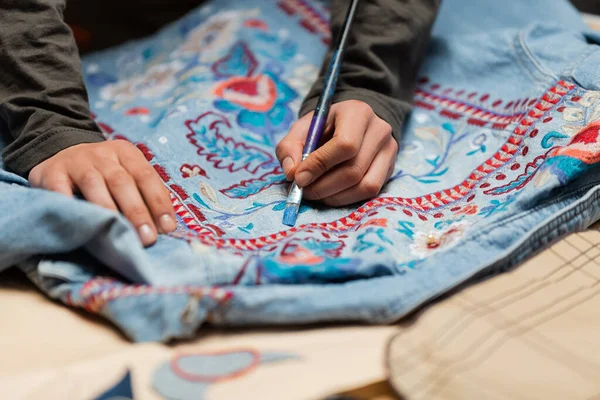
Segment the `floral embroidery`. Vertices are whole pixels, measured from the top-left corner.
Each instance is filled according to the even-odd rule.
[[[242,41],[235,44],[227,55],[213,64],[211,68],[216,77],[235,77],[239,75],[248,77],[253,75],[258,65],[258,62],[246,43]]]
[[[491,183],[500,180],[504,172],[495,172],[506,167],[515,174],[523,170],[540,168],[535,160],[523,167],[513,161],[515,156],[527,157],[527,148],[516,146],[526,134],[534,138],[534,132],[523,129],[531,124],[535,115],[522,121],[498,152],[478,167],[465,181],[454,187],[414,198],[386,197],[378,198],[364,204],[346,217],[327,223],[310,223],[263,237],[246,239],[231,237],[234,230],[246,234],[257,229],[254,223],[251,230],[246,225],[231,223],[252,214],[262,214],[267,210],[280,211],[284,208],[285,191],[277,190],[269,191],[269,201],[253,201],[251,206],[242,210],[224,203],[219,197],[218,192],[231,199],[238,199],[261,193],[276,183],[281,183],[281,172],[271,153],[234,139],[233,124],[224,116],[210,111],[187,123],[189,129],[188,138],[197,148],[197,153],[211,161],[217,169],[223,168],[237,174],[244,173],[254,177],[261,170],[266,171],[258,178],[244,179],[231,187],[215,189],[201,182],[199,191],[189,196],[179,188],[178,196],[192,213],[200,215],[193,223],[194,237],[200,238],[203,243],[222,248],[253,251],[260,250],[269,254],[278,243],[285,243],[293,237],[308,235],[320,230],[324,236],[334,232],[342,238],[349,231],[365,230],[356,236],[356,241],[352,248],[356,252],[383,253],[395,242],[387,232],[388,218],[373,217],[384,207],[408,217],[408,221],[398,222],[399,227],[396,231],[411,240],[413,249],[418,253],[425,247],[429,250],[446,247],[456,232],[452,227],[463,222],[460,218],[480,215],[485,217],[507,209],[513,200],[510,196],[500,200],[493,200],[480,208],[481,202],[471,203],[481,192],[491,194],[500,189],[491,187]],[[452,147],[473,133],[459,122],[443,122],[440,129],[423,130],[421,141],[411,142],[421,145],[429,140],[444,154],[425,160],[433,168],[424,174],[433,175],[447,172],[448,168],[445,164]],[[553,91],[553,96],[561,96],[569,91],[568,83],[559,83]],[[427,240],[423,240],[423,232],[437,232],[443,229],[451,231],[447,235],[439,232]],[[461,217],[454,220],[443,219],[449,212]],[[301,212],[318,212],[304,207]],[[409,176],[401,171],[398,176]],[[167,175],[164,182],[170,183]],[[200,236],[195,236],[201,232],[207,232]],[[432,228],[423,229],[424,225]]]
[[[559,148],[551,153],[552,157],[565,156],[575,158],[589,165],[594,164],[600,161],[600,136],[599,138],[600,121],[596,121],[579,131],[570,141],[568,145],[563,148]]]
[[[197,256],[207,286],[155,287],[94,280],[64,294],[63,301],[116,319],[110,303],[128,296],[145,296],[148,302],[167,292],[189,299],[183,313],[176,313],[191,330],[204,321],[225,322],[233,309],[220,306],[233,296],[240,296],[231,306],[255,308],[244,294],[258,291],[258,303],[266,290],[250,289],[250,285],[342,283],[374,276],[411,275],[418,281],[423,268],[461,256],[469,269],[468,239],[504,218],[509,218],[578,176],[598,160],[597,130],[599,94],[578,88],[572,82],[558,81],[539,97],[533,84],[510,89],[536,92],[536,99],[516,98],[501,99],[471,87],[475,82],[464,81],[465,88],[442,86],[432,81],[420,81],[415,95],[416,111],[407,119],[394,177],[377,198],[338,210],[307,202],[301,206],[298,225],[290,229],[279,224],[285,206],[286,184],[274,151],[276,142],[288,131],[303,98],[313,82],[330,37],[320,0],[272,0],[272,6],[259,14],[246,10],[214,14],[220,3],[213,1],[154,37],[94,56],[83,68],[97,122],[108,138],[129,139],[139,148],[168,188],[179,226],[171,236],[187,240]],[[289,296],[310,292],[311,287],[278,287]],[[185,372],[203,380],[207,376],[183,368]],[[377,312],[377,318],[389,318],[390,314]],[[240,10],[249,5],[239,1]],[[426,70],[442,69],[430,65]],[[210,287],[217,280],[220,287]]]
[[[509,205],[515,201],[515,195],[509,196],[503,201],[496,199],[491,199],[488,206],[481,208],[479,214],[485,217],[489,217],[497,213],[508,210]]]
[[[236,172],[243,169],[251,173],[255,173],[261,169],[272,169],[277,165],[272,155],[263,150],[253,146],[249,146],[242,142],[238,142],[224,133],[231,130],[232,126],[226,118],[216,113],[208,112],[200,116],[195,120],[187,121],[186,124],[190,132],[187,137],[191,144],[197,148],[197,154],[204,157],[218,169],[225,169],[231,172]]]
[[[410,247],[412,254],[420,258],[424,258],[441,249],[446,249],[451,245],[457,242],[464,234],[468,226],[468,224],[464,222],[457,222],[441,230],[437,230],[426,232],[416,232],[414,236],[414,240]]]
[[[189,56],[198,57],[203,61],[208,60],[217,52],[224,48],[228,48],[235,39],[236,35],[248,13],[233,11],[228,11],[214,15],[197,27],[189,31],[184,41],[174,54],[176,56]]]
[[[314,59],[308,59],[285,29],[273,33],[272,25],[245,11],[215,15],[197,26],[187,25],[184,42],[164,60],[143,48],[137,59],[161,63],[147,68],[147,72],[120,82],[106,83],[98,92],[104,101],[119,104],[141,100],[125,109],[123,117],[153,116],[148,128],[156,131],[157,139],[142,142],[144,153],[169,188],[180,226],[174,236],[187,239],[199,253],[222,251],[244,258],[234,283],[294,283],[343,280],[370,273],[388,273],[371,266],[373,257],[393,257],[395,273],[408,273],[432,253],[445,251],[461,241],[467,229],[492,216],[510,210],[520,191],[537,175],[536,185],[546,173],[546,185],[558,172],[597,161],[596,98],[593,94],[572,99],[574,84],[559,81],[539,99],[498,100],[485,93],[476,93],[422,82],[416,92],[416,104],[421,110],[409,124],[401,149],[396,171],[382,195],[361,205],[341,210],[332,210],[306,203],[299,208],[304,222],[291,229],[278,228],[272,221],[279,221],[285,205],[286,182],[273,150],[278,139],[287,132],[303,97],[319,71]],[[170,130],[169,143],[182,143],[182,161],[172,164],[163,160],[160,149],[162,124]],[[303,0],[277,2],[294,16],[305,15]],[[125,137],[103,123],[110,137]],[[320,18],[313,16],[309,27],[317,27]]]
[[[456,212],[457,215],[462,215],[460,214],[468,215],[472,215],[477,214],[478,210],[478,206],[473,204],[468,204],[468,205],[461,209],[457,211]]]
[[[214,91],[215,95],[230,103],[235,104],[250,111],[265,112],[272,108],[276,99],[276,89],[275,84],[269,76],[265,75],[260,75],[253,77],[235,77],[218,84]]]
[[[367,250],[371,250],[377,253],[381,253],[387,250],[387,245],[393,245],[393,243],[385,234],[385,230],[382,228],[369,228],[364,232],[357,236],[357,242],[353,249],[354,251],[359,252],[363,252]]]
[[[204,176],[202,177],[208,178],[208,177],[205,170],[198,165],[194,165],[192,166],[188,164],[183,164],[180,168],[181,173],[183,178],[188,178],[198,176]]]
[[[157,98],[165,95],[176,86],[178,81],[176,75],[184,68],[184,64],[178,61],[174,61],[166,64],[160,64],[150,68],[146,74],[105,86],[100,91],[100,98],[107,101],[120,102],[128,102],[137,98]]]
[[[215,94],[221,97],[213,105],[223,112],[237,112],[237,122],[239,126],[261,135],[267,145],[274,146],[275,142],[274,136],[278,133],[287,129],[293,120],[294,114],[290,107],[290,103],[297,97],[297,93],[276,75],[272,72],[267,71],[261,76],[250,78],[237,78],[218,84],[215,90]]]
[[[348,272],[353,270],[360,264],[360,260],[339,257],[344,246],[343,242],[339,241],[319,240],[309,238],[303,241],[292,240],[283,247],[278,257],[270,257],[266,258],[261,268],[263,276],[268,282],[291,283],[305,282],[314,279],[324,279],[329,280],[344,277]]]

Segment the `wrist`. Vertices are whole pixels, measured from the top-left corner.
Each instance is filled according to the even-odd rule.
[[[4,153],[8,154],[4,160],[8,169],[23,177],[28,177],[30,171],[37,165],[61,151],[75,145],[85,143],[95,143],[102,142],[106,140],[100,132],[77,129],[65,127],[60,127],[49,131],[37,137],[24,145],[17,140],[6,147]],[[13,146],[19,150],[12,151]]]

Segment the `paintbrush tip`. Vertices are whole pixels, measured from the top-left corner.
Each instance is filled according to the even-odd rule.
[[[294,204],[288,204],[285,209],[283,217],[283,224],[292,227],[295,225],[297,219],[298,211],[298,205]]]

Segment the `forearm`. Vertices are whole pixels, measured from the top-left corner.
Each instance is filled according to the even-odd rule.
[[[2,156],[8,168],[25,177],[33,167],[62,150],[75,144],[104,141],[103,137],[90,115],[85,87],[82,79],[77,49],[70,30],[62,19],[66,0],[0,0],[0,59],[2,63],[0,70],[0,128],[12,136],[13,142],[3,150]]]
[[[414,86],[419,67],[427,46],[431,31],[439,6],[439,0],[363,0],[360,5],[351,32],[349,44],[344,58],[343,67],[339,78],[334,102],[349,100],[360,100],[370,105],[374,112],[392,126],[394,136],[398,138],[405,115],[410,111]],[[331,48],[325,57],[319,77],[306,97],[300,111],[300,116],[314,110],[323,86],[325,76],[332,54]],[[331,0],[331,27],[334,41],[342,27],[348,5],[348,0]]]

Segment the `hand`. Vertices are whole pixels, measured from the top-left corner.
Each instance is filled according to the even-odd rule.
[[[173,231],[176,227],[175,215],[170,200],[168,192],[159,176],[142,154],[133,144],[122,140],[115,140],[99,143],[79,144],[61,151],[33,168],[28,177],[32,186],[46,189],[72,197],[75,189],[91,202],[114,211],[121,211],[135,227],[142,242],[146,246],[153,244],[156,240],[158,231],[165,233]]]
[[[328,141],[301,162],[302,152],[313,113],[306,114],[292,126],[289,133],[277,144],[276,153],[288,180],[295,180],[298,185],[304,188],[304,198],[311,200],[319,200],[330,206],[343,206],[372,198],[378,195],[381,189],[393,172],[398,149],[398,145],[392,134],[392,127],[377,116],[367,104],[353,99],[332,105],[327,120],[324,136]]]

